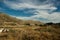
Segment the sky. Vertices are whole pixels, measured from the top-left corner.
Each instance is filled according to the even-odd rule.
[[[13,17],[15,17],[19,19],[28,20],[35,20],[40,21],[45,23],[50,22],[56,23],[60,22],[60,0],[0,0],[0,12],[1,12],[11,15]]]

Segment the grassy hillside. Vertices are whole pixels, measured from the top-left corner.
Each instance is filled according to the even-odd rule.
[[[32,24],[35,25],[42,24],[42,23],[38,21],[26,20],[25,21],[20,19],[18,19],[14,17],[12,17],[6,14],[2,13],[0,13],[0,24],[3,24],[1,25],[6,24],[4,25],[8,24],[12,24],[12,25],[16,24],[15,26],[20,25],[29,25],[27,24],[32,25]],[[11,25],[10,25],[10,26],[11,26]]]
[[[50,25],[46,24],[42,23],[43,22],[29,20],[23,21],[25,20],[20,20],[5,14],[0,14],[0,30],[1,30],[2,29],[4,30],[2,32],[0,31],[0,36],[0,40],[60,40],[60,30],[59,32],[60,29],[60,25],[56,24],[48,24]],[[8,30],[7,31],[7,29],[8,29]]]

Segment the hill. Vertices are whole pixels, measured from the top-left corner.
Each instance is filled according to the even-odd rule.
[[[0,14],[0,25],[8,25],[13,26],[11,25],[15,26],[14,25],[16,26],[21,25],[31,25],[31,26],[43,24],[42,22],[38,21],[28,20],[24,20],[18,19],[7,14],[1,13]]]
[[[23,20],[15,18],[3,13],[0,13],[0,40],[60,40],[60,30],[59,32],[60,28],[60,23],[47,23],[45,24],[39,21],[27,20]]]

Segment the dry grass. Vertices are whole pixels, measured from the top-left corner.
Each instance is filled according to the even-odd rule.
[[[60,40],[60,31],[58,31],[60,28],[58,29],[51,27],[20,27],[22,28],[18,27],[20,28],[7,28],[11,31],[7,32],[4,32],[0,33],[0,40]]]
[[[1,32],[0,35],[0,40],[60,40],[60,33],[59,29],[60,31],[60,26],[54,26],[56,25],[52,26],[45,26],[47,25],[43,26],[44,25],[40,22],[34,21],[29,20],[31,21],[25,21],[19,20],[15,18],[13,18],[9,16],[4,14],[0,14],[0,28],[5,28],[10,30],[7,32]],[[30,25],[33,24],[35,25]],[[41,24],[43,25],[40,25]]]

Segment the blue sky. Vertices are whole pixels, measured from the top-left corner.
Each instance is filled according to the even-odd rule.
[[[60,22],[60,1],[58,0],[0,0],[0,12],[3,12],[10,15],[19,19],[30,20],[35,20],[45,22],[52,22],[56,23]]]

